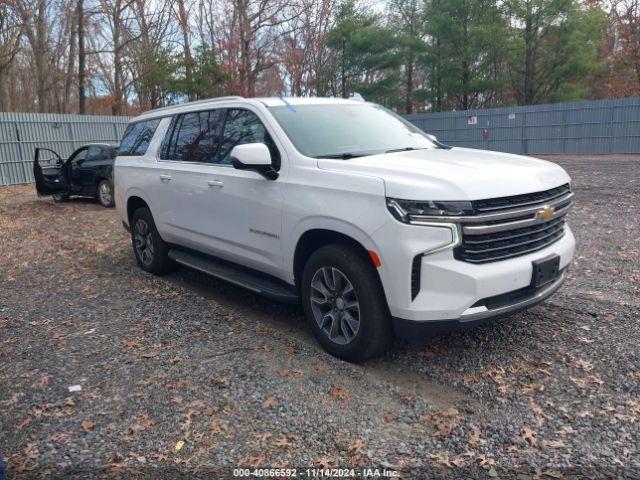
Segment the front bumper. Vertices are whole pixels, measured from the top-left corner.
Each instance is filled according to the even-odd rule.
[[[499,296],[504,298],[494,307],[474,310],[470,308],[463,315],[456,319],[446,320],[416,321],[393,317],[393,326],[396,337],[404,339],[414,339],[427,337],[451,331],[464,329],[488,323],[493,320],[524,310],[544,301],[556,292],[562,285],[566,278],[566,268],[555,281],[538,289],[526,288]]]
[[[536,252],[505,260],[481,264],[473,264],[455,259],[451,249],[431,254],[423,255],[420,260],[420,289],[414,299],[410,296],[410,272],[412,255],[417,252],[409,249],[396,249],[404,253],[406,260],[393,264],[396,269],[395,275],[381,276],[384,285],[391,316],[399,320],[395,323],[401,324],[405,321],[417,324],[432,324],[421,328],[431,328],[443,321],[465,324],[478,322],[526,308],[547,298],[561,285],[563,277],[551,287],[541,292],[532,292],[525,290],[530,286],[533,272],[533,262],[553,254],[560,257],[559,268],[564,271],[573,259],[575,240],[569,227],[565,226],[564,236],[547,247]],[[477,304],[480,300],[503,296],[515,292],[528,294],[531,298],[519,296],[511,302],[497,308],[491,307],[496,305],[495,301],[490,302],[491,306],[487,307]],[[392,282],[388,280],[405,278],[405,280]]]

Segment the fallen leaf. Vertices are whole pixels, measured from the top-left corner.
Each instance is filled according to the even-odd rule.
[[[267,458],[266,453],[262,452],[257,456],[248,456],[243,458],[238,462],[237,467],[243,467],[256,468],[260,467]]]
[[[21,430],[25,427],[31,422],[31,418],[27,418],[21,422],[17,425],[16,426],[16,430]]]
[[[542,441],[542,445],[546,447],[553,448],[561,448],[565,447],[565,443],[560,440],[549,440],[543,439]]]
[[[365,444],[362,440],[358,439],[357,439],[353,441],[347,446],[347,451],[348,455],[353,456],[361,452],[364,448]]]
[[[135,348],[140,345],[139,344],[137,341],[129,340],[122,340],[121,342],[123,346],[127,349],[131,349]]]
[[[95,427],[94,426],[93,422],[85,420],[86,421],[83,421],[81,425],[82,429],[86,431],[91,430]]]
[[[537,445],[537,441],[536,434],[532,429],[527,426],[523,426],[523,432],[521,436],[522,439],[528,443],[532,447],[536,447]]]
[[[321,457],[314,463],[314,467],[320,469],[325,470],[330,469],[334,466],[333,465],[332,461],[326,457]]]
[[[395,415],[393,413],[389,412],[385,412],[384,411],[383,416],[384,421],[390,423],[390,422],[394,422],[396,419]]]
[[[299,371],[294,371],[287,369],[286,369],[276,373],[283,378],[291,379],[295,379],[301,376],[303,374]]]
[[[278,439],[274,442],[274,446],[281,448],[284,448],[289,449],[294,448],[294,442],[296,438],[295,436],[291,435],[284,435]]]
[[[67,440],[70,436],[70,434],[66,433],[58,433],[54,434],[49,437],[49,441],[54,442],[62,442]]]
[[[184,446],[186,441],[180,440],[175,444],[174,449],[175,452],[179,452]]]
[[[222,431],[222,426],[218,420],[213,419],[209,424],[210,428],[210,431],[211,435],[216,435],[221,433]]]
[[[540,392],[544,391],[544,385],[539,383],[530,383],[532,384],[523,385],[522,390],[524,394],[530,394],[534,392]]]
[[[344,401],[348,400],[350,398],[350,394],[339,384],[335,384],[331,386],[330,395],[343,401]]]
[[[328,367],[326,364],[321,363],[317,363],[312,366],[312,368],[318,373],[324,373],[327,371]]]
[[[430,454],[430,459],[435,461],[442,466],[446,467],[447,468],[453,468],[454,466],[449,459],[448,455],[441,453],[438,453],[434,454]]]
[[[272,406],[273,404],[277,403],[277,397],[274,395],[270,395],[263,403],[263,405],[269,407],[267,406]]]

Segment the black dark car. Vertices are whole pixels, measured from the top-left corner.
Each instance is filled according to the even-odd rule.
[[[34,175],[38,196],[52,195],[55,201],[63,201],[74,195],[96,197],[104,207],[110,207],[114,206],[113,181],[113,169],[114,161],[117,155],[117,147],[105,144],[89,144],[78,149],[66,160],[52,150],[43,148],[35,148]]]

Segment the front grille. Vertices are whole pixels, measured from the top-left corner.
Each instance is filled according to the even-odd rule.
[[[469,263],[483,263],[503,260],[524,255],[543,249],[562,238],[565,232],[565,216],[571,205],[571,192],[568,184],[543,192],[473,202],[477,211],[482,209],[483,213],[462,223],[462,242],[454,251],[455,258]],[[538,219],[537,212],[546,206],[552,206],[555,212],[552,218],[545,220]]]
[[[507,197],[496,198],[474,201],[473,204],[474,210],[477,214],[488,213],[492,213],[504,210],[526,207],[542,203],[547,203],[551,201],[562,197],[571,192],[569,183],[561,186],[545,191]]]

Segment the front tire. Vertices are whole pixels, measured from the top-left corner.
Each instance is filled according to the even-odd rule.
[[[370,259],[355,248],[343,245],[329,245],[319,249],[311,255],[305,266],[302,278],[301,290],[305,314],[317,339],[328,352],[337,357],[352,362],[361,362],[381,354],[387,349],[393,339],[390,317],[383,290],[377,273]]]
[[[150,209],[143,207],[136,210],[132,216],[131,221],[131,238],[135,257],[140,268],[150,273],[157,275],[161,275],[170,271],[175,267],[174,263],[168,258],[169,247],[162,239],[157,230]]]
[[[103,180],[99,183],[98,187],[97,200],[106,208],[110,208],[114,206],[114,201],[113,186],[109,180]]]

